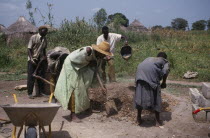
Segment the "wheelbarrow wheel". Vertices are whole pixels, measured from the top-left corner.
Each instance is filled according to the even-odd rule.
[[[27,130],[25,138],[37,138],[37,132],[35,127],[29,127]]]

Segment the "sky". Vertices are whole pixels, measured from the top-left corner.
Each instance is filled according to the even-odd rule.
[[[88,21],[92,19],[94,14],[100,9],[103,8],[105,9],[108,15],[113,14],[118,12],[124,14],[128,18],[130,23],[135,19],[139,20],[141,23],[147,27],[151,27],[155,25],[160,25],[164,27],[171,25],[171,21],[176,18],[183,18],[187,20],[190,27],[193,22],[200,20],[208,20],[210,17],[210,0],[31,0],[33,8],[39,8],[43,15],[47,16],[48,10],[47,3],[53,4],[52,14],[54,15],[54,21],[55,27],[59,27],[63,19],[71,20],[75,20],[76,17],[83,18]],[[29,20],[29,15],[25,5],[27,0],[0,0],[0,23],[7,27],[12,24],[17,20],[19,16],[24,16]],[[41,18],[40,13],[36,12],[34,16],[37,26],[43,25],[43,22],[40,22]]]

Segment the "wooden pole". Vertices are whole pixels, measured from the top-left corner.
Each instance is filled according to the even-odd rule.
[[[16,94],[13,94],[13,95],[15,102],[15,103],[19,103],[18,102]]]
[[[33,75],[35,78],[40,79],[45,82],[53,86],[56,86],[54,84],[43,78],[37,75]]]

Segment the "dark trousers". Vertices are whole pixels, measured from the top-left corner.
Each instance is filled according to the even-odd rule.
[[[28,95],[32,95],[35,81],[35,77],[33,77],[33,73],[34,73],[37,67],[38,66],[33,64],[29,61],[28,62],[28,74],[27,83]],[[37,74],[35,74],[43,78],[44,78],[45,74],[45,69],[43,65],[47,63],[43,62],[42,62],[37,71]],[[39,94],[44,93],[44,82],[41,81],[43,80],[37,79],[38,87],[38,93],[35,94],[37,95],[41,95]],[[39,61],[37,61],[37,65],[39,63]]]

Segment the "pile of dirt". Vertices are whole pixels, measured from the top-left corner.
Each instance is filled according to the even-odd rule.
[[[106,86],[107,88],[107,97],[110,99],[114,99],[115,102],[119,113],[110,117],[119,121],[124,120],[129,120],[133,122],[136,120],[136,113],[137,115],[133,102],[133,98],[135,91],[135,87],[131,84],[113,83],[111,83]],[[106,102],[106,98],[103,94],[100,88],[93,88],[89,89],[89,96],[92,102],[92,108],[95,110],[105,111],[104,103]],[[162,111],[165,112],[171,112],[174,106],[178,105],[178,101],[170,96],[170,95],[163,93],[161,94],[162,98]],[[142,115],[147,115],[152,113],[151,111],[143,110]]]

